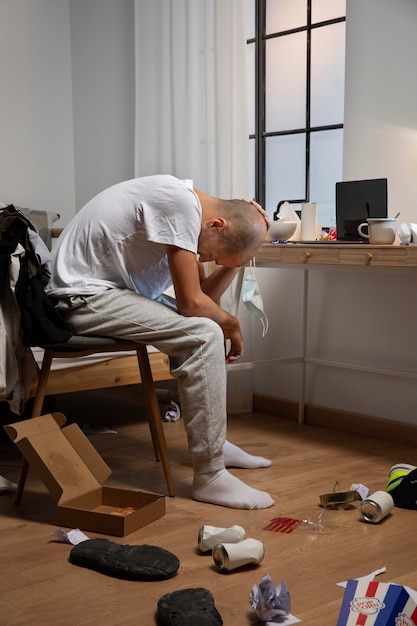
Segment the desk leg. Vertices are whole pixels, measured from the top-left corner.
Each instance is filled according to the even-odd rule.
[[[304,268],[302,278],[302,303],[301,301],[302,308],[301,312],[302,316],[301,327],[301,365],[300,388],[299,406],[298,415],[298,423],[303,425],[305,416],[305,402],[306,380],[306,363],[307,341],[308,308],[308,297],[309,275],[309,270]]]
[[[242,287],[245,271],[245,266],[240,268],[238,273],[235,279],[235,287],[233,296],[233,300],[231,314],[237,317],[241,295]]]

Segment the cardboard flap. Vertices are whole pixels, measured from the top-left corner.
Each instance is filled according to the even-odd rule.
[[[50,492],[55,502],[62,504],[77,497],[96,491],[111,473],[110,469],[84,434],[76,424],[72,424],[60,430],[60,426],[65,422],[65,417],[61,414],[49,414],[13,424],[5,427],[6,431],[19,448],[31,467],[37,472]]]
[[[111,470],[99,453],[79,427],[77,424],[72,424],[67,426],[61,431],[81,458],[91,473],[96,479],[101,486],[111,474]]]
[[[4,426],[4,428],[11,440],[17,444],[22,438],[29,438],[52,430],[56,430],[65,424],[67,418],[61,413],[56,412],[27,420],[23,420],[16,423]]]

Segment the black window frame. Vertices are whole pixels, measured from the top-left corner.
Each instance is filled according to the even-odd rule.
[[[255,142],[255,197],[261,205],[265,207],[266,193],[266,139],[270,137],[300,134],[305,134],[306,138],[305,161],[305,197],[293,199],[287,198],[279,200],[273,216],[275,220],[281,204],[287,201],[294,204],[301,204],[310,201],[310,154],[311,134],[315,132],[343,129],[344,123],[316,126],[311,126],[310,112],[311,106],[311,36],[314,29],[347,21],[345,16],[322,21],[313,24],[311,20],[312,10],[312,0],[307,0],[307,18],[306,25],[282,31],[266,34],[266,8],[267,0],[255,0],[255,37],[248,39],[247,44],[255,43],[255,132],[248,137]],[[307,32],[306,84],[305,127],[286,130],[266,131],[266,118],[266,44],[267,40],[300,32]]]

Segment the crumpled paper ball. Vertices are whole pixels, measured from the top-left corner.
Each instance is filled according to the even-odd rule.
[[[275,587],[274,583],[269,574],[265,574],[262,579],[259,585],[253,585],[250,595],[250,603],[256,614],[261,621],[268,622],[275,622],[279,623],[282,619],[290,613],[291,604],[289,591],[285,583],[281,582]]]

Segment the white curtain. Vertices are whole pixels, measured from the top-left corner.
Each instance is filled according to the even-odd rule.
[[[248,120],[248,102],[246,56],[245,0],[135,0],[136,68],[136,107],[135,174],[139,176],[160,173],[168,173],[183,178],[192,178],[196,187],[207,193],[220,197],[247,197],[249,193]]]

